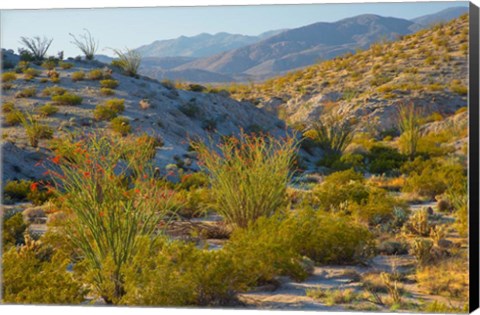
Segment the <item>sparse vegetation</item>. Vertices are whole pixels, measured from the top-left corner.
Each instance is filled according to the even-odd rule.
[[[22,124],[24,128],[30,144],[33,147],[37,147],[39,140],[44,139],[48,139],[52,138],[53,134],[53,129],[46,125],[39,123],[38,120],[29,113],[24,114],[19,116]]]
[[[47,117],[53,115],[58,112],[58,107],[55,106],[49,103],[46,104],[42,106],[37,108],[38,113],[43,117]]]

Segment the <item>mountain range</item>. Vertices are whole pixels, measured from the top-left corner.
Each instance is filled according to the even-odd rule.
[[[344,19],[332,23],[320,22],[293,29],[276,30],[263,33],[257,36],[249,36],[236,34],[218,33],[213,35],[204,33],[191,37],[182,36],[175,39],[156,41],[148,45],[142,46],[136,49],[144,58],[141,70],[142,74],[157,79],[179,80],[200,83],[216,83],[260,81],[297,69],[314,64],[320,60],[327,60],[346,53],[368,48],[374,43],[387,40],[394,40],[401,36],[409,34],[428,27],[433,24],[449,21],[469,11],[467,7],[452,7],[433,14],[418,17],[411,20],[367,14]]]

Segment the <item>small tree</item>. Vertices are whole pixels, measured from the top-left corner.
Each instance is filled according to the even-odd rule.
[[[416,109],[415,104],[411,103],[407,105],[401,105],[398,109],[397,117],[397,121],[398,127],[401,132],[400,141],[400,145],[405,154],[409,156],[410,160],[414,159],[416,154],[419,141],[422,135],[421,132],[421,125],[422,117],[421,113],[417,107]]]
[[[26,47],[26,49],[32,56],[35,61],[42,61],[44,58],[50,46],[53,41],[53,39],[49,39],[45,37],[41,38],[38,36],[32,37],[34,38],[24,37],[22,35],[20,42],[22,44]]]
[[[140,54],[134,50],[132,50],[127,48],[125,49],[127,50],[123,51],[117,49],[113,49],[114,53],[118,56],[119,60],[115,62],[118,65],[124,70],[127,75],[132,76],[136,76],[141,63],[141,59],[142,59]]]
[[[89,60],[93,60],[95,54],[98,49],[99,43],[99,42],[94,40],[96,39],[92,37],[90,32],[86,29],[84,29],[86,33],[79,35],[80,40],[74,35],[70,32],[69,34],[73,39],[72,43],[84,53],[86,59]]]

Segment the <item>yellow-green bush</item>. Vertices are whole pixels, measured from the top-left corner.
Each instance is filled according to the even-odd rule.
[[[3,217],[2,242],[4,253],[9,247],[14,246],[24,243],[24,234],[28,226],[24,222],[22,212],[17,213],[12,215],[5,213]]]
[[[44,105],[37,108],[38,113],[42,116],[45,117],[53,115],[58,112],[59,108],[55,106],[50,103],[48,103]]]
[[[64,62],[65,61],[60,61],[58,64],[60,67],[61,68],[64,70],[71,69],[74,65],[72,63]]]
[[[42,96],[51,96],[62,95],[66,93],[67,91],[67,90],[61,87],[57,86],[51,86],[53,87],[48,87],[43,90],[42,92]]]
[[[24,128],[31,146],[36,148],[40,139],[51,139],[54,132],[52,128],[47,125],[41,123],[34,117],[28,113],[25,115],[20,115],[21,122]]]
[[[48,249],[40,243],[27,238],[26,244],[17,249],[14,247],[3,253],[2,257],[3,283],[3,301],[7,303],[30,304],[80,304],[84,299],[85,291],[81,283],[74,280],[72,274],[67,271],[67,265],[71,262],[60,255],[50,254]]]
[[[16,74],[13,72],[4,72],[2,75],[2,83],[9,82],[13,81],[17,79]]]
[[[29,87],[20,91],[15,94],[15,98],[23,98],[34,97],[36,94],[36,88],[34,87]]]
[[[115,93],[115,91],[113,89],[109,88],[101,88],[100,90],[100,94],[104,96],[108,96],[116,94]]]
[[[347,202],[351,202],[360,203],[368,198],[369,193],[369,189],[364,183],[363,177],[360,173],[356,173],[353,169],[344,171],[336,172],[326,177],[324,181],[313,189],[313,193],[317,203],[321,209],[328,210],[338,210],[341,204]]]
[[[321,211],[317,211],[305,209],[293,214],[287,221],[288,228],[284,229],[284,236],[293,239],[296,248],[299,253],[310,258],[318,263],[327,264],[335,264],[356,263],[371,257],[374,252],[375,247],[373,237],[369,230],[362,225],[353,222],[351,218],[347,216],[339,216],[325,213]]]
[[[88,74],[88,79],[91,80],[102,80],[104,76],[103,73],[104,72],[100,69],[92,69]]]
[[[113,118],[117,117],[117,112],[110,108],[110,107],[103,105],[97,105],[93,113],[94,119],[99,121],[104,120],[112,120]]]
[[[110,128],[121,135],[124,136],[130,133],[132,129],[129,118],[124,117],[114,117],[110,122]]]
[[[85,79],[85,73],[82,71],[79,71],[72,73],[71,76],[72,81],[76,82],[77,81],[81,81]]]
[[[28,197],[27,196],[30,191],[30,187],[33,182],[31,181],[23,180],[21,180],[17,181],[7,181],[3,188],[4,196],[11,199],[16,200],[24,200]]]
[[[52,101],[59,105],[78,105],[82,103],[83,99],[81,96],[77,95],[67,92],[63,93],[65,94],[58,95],[54,95],[51,97]]]
[[[2,104],[2,112],[5,113],[11,112],[15,110],[14,103],[12,102],[6,102]]]
[[[110,79],[107,79],[105,80],[101,80],[100,82],[100,86],[103,88],[116,89],[114,88],[118,87],[119,83],[117,80]]]
[[[10,126],[14,126],[20,124],[21,122],[21,117],[22,113],[21,112],[17,110],[15,110],[8,112],[4,113],[3,117],[6,125]]]
[[[113,98],[115,99],[110,99],[104,102],[104,105],[111,109],[117,113],[120,113],[124,111],[125,109],[125,104],[124,106],[125,100],[123,99]]]
[[[202,306],[222,306],[236,304],[236,292],[245,290],[249,277],[239,272],[233,262],[233,257],[222,250],[218,251],[208,251],[196,248],[193,244],[187,244],[179,242],[165,242],[160,245],[160,249],[153,249],[145,239],[137,248],[135,257],[130,265],[125,268],[125,285],[126,293],[121,300],[121,304],[136,305],[179,306],[197,305]]]

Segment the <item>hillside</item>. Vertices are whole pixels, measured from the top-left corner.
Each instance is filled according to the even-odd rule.
[[[435,112],[444,117],[452,114],[458,109],[467,105],[468,67],[468,16],[465,15],[447,24],[406,36],[400,40],[383,44],[376,44],[367,50],[345,55],[286,75],[269,80],[262,84],[246,85],[235,85],[230,87],[231,95],[240,100],[248,100],[263,108],[276,113],[291,124],[301,123],[306,124],[318,120],[321,115],[328,112],[338,112],[345,119],[354,118],[360,121],[358,125],[362,130],[373,126],[382,132],[393,127],[395,105],[412,102],[422,107],[426,114]]]
[[[189,139],[205,139],[210,136],[217,140],[220,135],[227,135],[238,133],[241,128],[246,130],[264,128],[278,134],[282,133],[283,122],[246,102],[239,102],[219,94],[179,90],[144,77],[134,78],[126,76],[114,69],[112,75],[105,65],[99,62],[68,60],[71,69],[63,69],[57,65],[56,70],[59,76],[58,82],[48,76],[49,71],[31,63],[25,73],[15,74],[11,72],[4,73],[2,102],[5,114],[2,118],[3,132],[3,179],[40,177],[44,170],[34,165],[51,154],[49,150],[52,140],[45,139],[40,141],[38,148],[33,148],[28,142],[25,128],[8,113],[19,111],[33,114],[40,124],[45,124],[54,130],[53,138],[65,137],[68,132],[78,130],[111,130],[109,119],[95,119],[94,115],[96,107],[114,99],[124,100],[124,111],[118,114],[127,119],[133,133],[138,134],[145,132],[160,138],[162,145],[157,148],[157,165],[162,168],[171,163],[184,165],[188,165],[191,161],[188,151]],[[71,94],[81,97],[81,103],[76,105],[62,105],[57,101],[52,101],[55,94]],[[118,87],[109,90],[101,89],[102,76],[117,81]],[[3,51],[5,61],[18,68],[18,56]],[[49,115],[39,112],[47,103],[58,111]],[[84,79],[75,81],[71,80],[83,71]],[[95,79],[89,79],[90,73],[96,73]]]
[[[286,31],[252,45],[209,57],[196,60],[176,68],[180,70],[190,68],[199,69],[231,75],[243,73],[258,77],[263,77],[312,64],[319,59],[329,59],[340,54],[360,48],[365,48],[382,38],[393,39],[400,35],[411,33],[409,27],[414,23],[406,20],[394,18],[387,18],[374,15],[362,15],[345,19],[332,23],[321,22]]]
[[[185,57],[198,58],[208,56],[252,44],[259,41],[274,35],[284,30],[273,30],[261,34],[257,36],[252,36],[222,32],[214,34],[202,33],[192,37],[182,36],[174,39],[164,40],[159,40],[149,44],[141,46],[136,49],[142,56],[159,58],[164,57]]]

